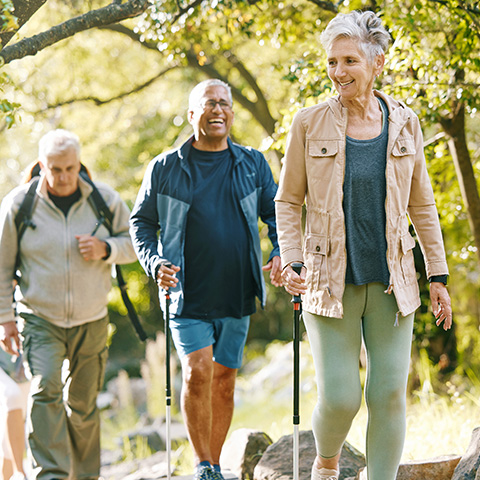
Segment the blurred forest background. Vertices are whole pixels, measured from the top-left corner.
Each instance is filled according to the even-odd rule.
[[[278,181],[285,138],[294,113],[301,107],[317,103],[335,93],[326,74],[325,56],[319,43],[319,34],[336,13],[369,8],[381,15],[393,38],[383,75],[377,81],[376,87],[407,103],[420,117],[425,139],[425,153],[435,193],[451,271],[449,285],[454,311],[454,328],[448,332],[436,327],[428,302],[428,283],[423,272],[420,276],[423,304],[416,317],[410,392],[423,387],[428,378],[429,387],[442,394],[450,388],[467,389],[480,378],[480,87],[480,3],[472,0],[283,0],[114,0],[1,0],[2,42],[0,80],[0,198],[20,182],[25,166],[36,160],[38,139],[52,128],[66,128],[80,135],[83,160],[95,177],[117,188],[129,206],[133,204],[148,162],[159,153],[182,143],[192,134],[186,118],[188,95],[194,84],[209,77],[224,79],[233,87],[235,119],[231,135],[235,141],[263,151]],[[267,308],[254,314],[248,347],[261,355],[270,341],[291,339],[292,310],[288,294],[269,285]],[[110,306],[111,320],[114,327],[107,377],[124,368],[131,376],[140,374],[140,360],[145,356],[145,345],[138,341],[128,320],[117,288],[112,290]],[[155,286],[136,263],[126,269],[131,297],[151,337],[164,328]],[[267,258],[271,246],[262,228],[264,254]],[[418,270],[422,272],[421,253],[417,251]]]

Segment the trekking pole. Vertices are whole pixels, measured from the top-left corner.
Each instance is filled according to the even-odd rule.
[[[170,329],[169,325],[170,321],[170,296],[168,288],[165,291],[165,326],[164,326],[166,341],[166,351],[165,355],[166,359],[166,437],[167,459],[167,480],[171,480],[171,434],[170,430],[171,424],[171,414],[170,410],[171,404],[171,387],[170,364],[171,351],[170,346],[171,340]],[[163,264],[168,268],[171,268],[172,264],[170,263]]]
[[[293,425],[294,429],[293,444],[293,480],[299,480],[299,426],[300,422],[299,407],[299,387],[300,373],[299,369],[300,339],[299,335],[300,316],[302,312],[301,302],[302,302],[300,295],[295,295],[291,298],[294,305],[293,345],[294,354],[293,365]],[[304,264],[295,262],[291,264],[292,269],[300,276],[303,265]]]

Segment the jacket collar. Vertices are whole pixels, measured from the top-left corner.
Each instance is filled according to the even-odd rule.
[[[390,96],[378,90],[374,90],[374,95],[383,99],[387,105],[389,112],[389,121],[402,126],[411,116],[410,109],[402,102],[395,100]],[[343,107],[340,101],[340,97],[338,95],[328,99],[327,101],[329,106],[336,117],[345,117],[347,108]]]
[[[182,168],[189,172],[188,159],[194,140],[193,134],[180,148],[178,151],[178,154]],[[233,157],[234,165],[236,165],[243,160],[244,156],[242,149],[236,144],[231,141],[230,137],[227,138],[228,147]]]

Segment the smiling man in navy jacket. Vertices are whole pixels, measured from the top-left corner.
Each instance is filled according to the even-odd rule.
[[[173,339],[182,363],[183,380],[182,391],[182,410],[196,465],[195,480],[222,480],[219,458],[233,415],[235,377],[241,362],[251,314],[255,312],[255,297],[265,304],[265,286],[262,273],[262,255],[258,230],[258,217],[268,225],[268,234],[274,248],[263,270],[270,271],[271,284],[281,286],[281,269],[276,232],[274,198],[277,188],[266,160],[260,152],[232,143],[229,136],[234,117],[230,86],[219,80],[207,80],[197,85],[190,93],[188,119],[194,130],[194,136],[178,149],[156,157],[149,166],[131,216],[130,229],[136,253],[147,274],[155,278],[160,289],[169,289],[172,302],[170,310],[173,317],[170,323]]]

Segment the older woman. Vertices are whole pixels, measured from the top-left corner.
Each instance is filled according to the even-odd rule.
[[[367,378],[365,384],[365,396],[368,409],[366,448],[368,480],[395,480],[401,456],[405,434],[405,402],[414,313],[420,304],[419,292],[413,258],[414,238],[410,235],[408,217],[413,224],[424,254],[433,310],[437,324],[449,330],[452,322],[452,313],[446,283],[448,272],[440,227],[422,148],[422,134],[417,116],[401,102],[373,89],[374,80],[382,71],[390,38],[378,17],[373,12],[337,14],[320,37],[328,57],[328,74],[339,95],[318,105],[300,110],[294,119],[289,135],[276,203],[277,222],[285,288],[292,295],[303,294],[304,319],[313,355],[318,389],[318,402],[313,413],[312,424],[318,453],[312,468],[312,480],[338,480],[340,452],[352,422],[360,406],[362,393],[358,367],[359,354],[363,338],[367,354]],[[301,274],[297,275],[290,266],[295,262],[304,263]],[[302,236],[302,206],[306,202],[306,225]]]

